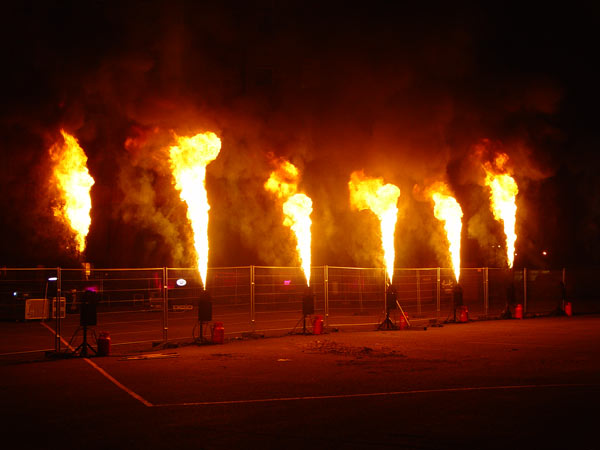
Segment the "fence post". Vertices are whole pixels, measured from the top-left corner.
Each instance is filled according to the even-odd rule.
[[[383,269],[383,281],[384,279],[383,289],[384,309],[384,313],[388,312],[387,311],[387,297],[386,293],[387,289],[387,272],[385,266]]]
[[[255,266],[251,264],[250,269],[250,305],[251,325],[251,329],[253,333],[255,330]]]
[[[489,311],[489,269],[490,268],[487,267],[483,268],[483,278],[484,298],[484,315],[487,316]]]
[[[420,270],[416,268],[417,284],[417,314],[421,315],[421,283]]]
[[[523,267],[523,314],[525,314],[527,310],[527,269]]]
[[[441,270],[439,266],[437,269],[437,273],[436,294],[436,302],[437,314],[438,316],[441,308],[441,290],[440,286],[441,280]]]
[[[326,264],[324,267],[324,296],[325,318],[325,326],[329,325],[328,319],[329,315],[328,289],[328,267]]]
[[[61,349],[61,310],[60,306],[61,294],[61,285],[62,281],[61,276],[61,268],[57,266],[57,283],[56,304],[55,308],[56,322],[55,345],[55,349],[56,353],[60,353]],[[66,303],[65,308],[66,310]]]
[[[567,295],[566,297],[566,268],[563,267],[562,272],[562,285],[561,290],[562,288],[561,297],[561,301],[562,309],[564,312]]]
[[[168,341],[168,268],[163,267],[163,325],[163,342],[165,345]]]

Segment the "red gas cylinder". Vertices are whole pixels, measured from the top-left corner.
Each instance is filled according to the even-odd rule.
[[[318,335],[322,334],[323,328],[323,319],[321,315],[315,315],[313,318],[313,334]]]
[[[223,344],[224,340],[224,330],[223,323],[221,322],[214,322],[212,329],[212,343],[215,344]]]
[[[515,318],[518,319],[523,319],[523,307],[521,304],[517,304],[515,308]]]
[[[100,356],[109,356],[111,352],[111,339],[109,333],[104,331],[100,333],[97,339],[97,348],[98,346],[97,355]]]
[[[460,322],[468,322],[468,310],[467,306],[463,305],[461,308],[460,316],[459,318]]]
[[[407,328],[407,322],[405,317],[404,314],[401,314],[399,320],[399,328],[402,330]]]
[[[564,310],[566,315],[568,316],[572,316],[572,303],[570,302],[566,302]]]

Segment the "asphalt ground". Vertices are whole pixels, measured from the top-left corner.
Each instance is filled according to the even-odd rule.
[[[102,332],[108,332],[111,338],[112,346],[120,351],[137,350],[149,350],[164,342],[163,310],[97,312],[97,325],[88,327],[88,340],[95,347],[94,335],[98,335]],[[228,308],[216,307],[213,313],[213,321],[203,325],[204,338],[211,339],[211,326],[218,321],[224,325],[225,335],[229,339],[251,334],[263,336],[279,336],[305,329],[301,311],[283,311],[257,312],[254,327],[252,327],[249,312]],[[55,319],[24,321],[0,321],[0,363],[17,359],[26,360],[44,357],[45,353],[55,349],[55,335],[53,331],[57,329]],[[178,343],[192,342],[200,337],[197,310],[169,311],[167,318],[167,339],[169,343]],[[381,311],[365,310],[363,314],[354,313],[335,313],[328,320],[330,329],[348,328],[353,329],[374,329],[385,317]],[[78,347],[82,343],[83,331],[80,326],[80,314],[66,314],[61,323],[61,335],[66,342]],[[309,316],[306,321],[307,328],[312,329],[312,320]],[[400,312],[394,311],[392,316],[396,321]],[[417,323],[425,323],[429,319],[421,318]]]
[[[225,345],[185,345],[146,352],[116,350],[110,357],[70,358],[5,362],[0,368],[1,423],[4,441],[26,448],[196,448],[400,448],[433,449],[470,448],[600,448],[597,431],[600,403],[600,316],[566,317],[487,321],[396,331],[339,332],[320,335],[293,335],[274,338],[229,340]]]

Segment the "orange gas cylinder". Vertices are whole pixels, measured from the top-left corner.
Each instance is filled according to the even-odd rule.
[[[109,356],[111,352],[111,339],[109,333],[104,331],[100,333],[97,339],[97,356]]]
[[[318,335],[322,334],[323,328],[323,319],[321,315],[315,315],[313,318],[313,334]]]
[[[468,310],[467,306],[463,305],[461,308],[460,316],[459,318],[460,322],[468,322]]]
[[[515,318],[519,319],[523,319],[523,307],[521,304],[517,304],[515,308]]]
[[[212,343],[215,344],[223,344],[224,340],[224,327],[222,322],[216,322],[213,324],[212,331]]]
[[[570,302],[566,302],[564,310],[566,315],[568,316],[572,316],[572,303]]]

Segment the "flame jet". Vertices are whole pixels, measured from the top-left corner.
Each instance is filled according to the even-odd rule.
[[[297,193],[297,184],[299,180],[299,171],[292,163],[282,160],[278,168],[270,174],[270,176],[264,186],[266,190],[275,194],[277,198],[283,200],[284,225],[291,228],[296,237],[297,243],[296,247],[303,272],[307,282],[307,286],[310,286],[311,264],[311,227],[312,223],[310,217],[312,210],[312,200],[306,195],[302,193]]]
[[[383,178],[372,178],[366,177],[363,171],[356,171],[351,174],[350,180],[348,184],[350,193],[350,202],[351,206],[359,210],[370,210],[379,218],[381,231],[381,239],[384,256],[384,262],[390,285],[393,279],[393,275],[395,256],[394,237],[398,211],[397,205],[400,194],[400,189],[396,186],[392,184],[383,184]]]
[[[60,129],[64,142],[57,142],[49,148],[49,153],[51,160],[54,165],[52,181],[56,186],[60,195],[59,206],[54,208],[54,215],[67,223],[75,234],[76,246],[78,253],[82,253],[86,246],[86,239],[91,223],[90,211],[91,207],[91,200],[90,191],[95,182],[89,173],[87,166],[87,157],[75,137]]]
[[[463,212],[458,202],[450,193],[449,187],[444,182],[437,182],[428,188],[427,192],[434,202],[434,216],[444,223],[444,227],[449,244],[449,250],[453,269],[457,283],[460,281],[460,258],[461,242],[462,222]]]
[[[506,248],[508,264],[509,268],[513,268],[515,248],[515,243],[517,238],[516,231],[516,196],[518,192],[518,187],[516,182],[504,167],[508,159],[508,155],[501,153],[496,155],[493,166],[490,162],[483,163],[483,167],[486,173],[485,183],[490,189],[490,207],[495,219],[501,222],[503,225],[506,238]]]
[[[197,134],[192,137],[180,137],[175,135],[176,145],[170,147],[169,153],[170,157],[169,161],[173,176],[175,188],[180,191],[180,198],[187,204],[187,215],[193,231],[194,245],[196,256],[196,265],[205,290],[206,285],[209,246],[208,237],[209,206],[205,184],[206,167],[209,163],[216,159],[221,149],[221,142],[218,136],[211,132]]]

